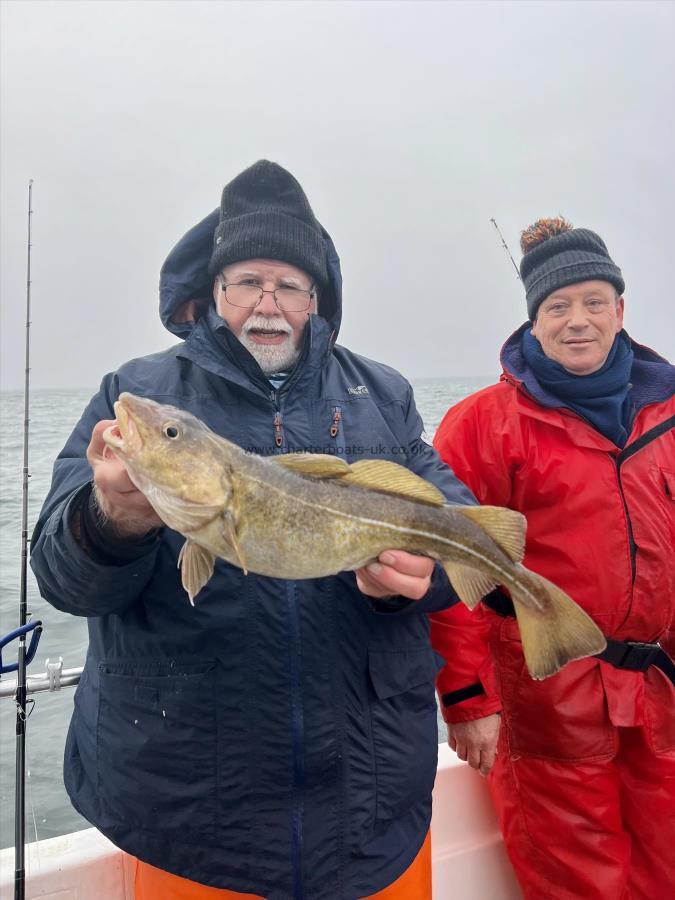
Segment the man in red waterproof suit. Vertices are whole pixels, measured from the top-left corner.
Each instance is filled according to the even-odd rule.
[[[471,615],[462,604],[433,616],[433,643],[448,662],[437,680],[451,748],[487,775],[511,860],[527,900],[643,900],[675,896],[675,677],[673,617],[675,604],[675,366],[631,339],[623,329],[624,279],[599,235],[557,219],[538,221],[523,233],[521,275],[526,290],[529,319],[503,346],[501,382],[465,399],[446,414],[434,441],[439,453],[482,502],[520,510],[528,520],[525,565],[559,585],[591,615],[609,639],[601,658],[580,659],[541,683],[528,676],[510,598],[498,589]]]

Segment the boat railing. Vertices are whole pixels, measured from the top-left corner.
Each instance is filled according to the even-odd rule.
[[[46,671],[26,676],[26,694],[32,694],[42,692],[55,692],[65,687],[78,685],[84,666],[63,669],[63,658],[59,657],[58,661],[45,660]],[[7,698],[15,698],[17,690],[17,676],[8,678],[4,677],[0,678],[0,699]]]

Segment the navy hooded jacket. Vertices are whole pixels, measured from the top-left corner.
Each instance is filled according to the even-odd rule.
[[[423,427],[408,383],[395,371],[334,345],[342,310],[339,259],[326,233],[331,286],[321,298],[321,316],[309,316],[300,360],[280,390],[274,390],[255,362],[210,305],[196,324],[175,321],[188,301],[211,293],[207,269],[217,212],[207,217],[178,243],[162,269],[159,312],[165,325],[184,340],[169,350],[131,361],[105,378],[57,460],[51,489],[32,539],[32,565],[43,596],[58,609],[89,618],[89,648],[66,745],[65,784],[76,809],[121,848],[154,866],[205,884],[280,900],[356,900],[392,883],[413,861],[428,830],[437,757],[437,734],[434,677],[442,662],[429,647],[427,614],[457,600],[438,565],[429,593],[419,602],[370,600],[358,591],[353,573],[301,582],[253,576],[218,559],[213,577],[190,606],[175,565],[183,537],[165,528],[138,558],[105,565],[85,553],[70,531],[70,514],[92,478],[85,454],[95,422],[114,417],[113,403],[122,390],[188,409],[229,440],[263,454],[300,449],[343,454],[348,460],[371,456],[394,459],[437,485],[451,502],[474,503],[474,498],[421,438]]]

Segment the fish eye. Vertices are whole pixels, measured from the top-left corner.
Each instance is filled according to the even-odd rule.
[[[163,428],[163,433],[169,438],[174,439],[179,436],[179,430],[176,425],[172,423],[167,423]]]

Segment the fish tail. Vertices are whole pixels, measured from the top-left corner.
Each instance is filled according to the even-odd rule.
[[[541,610],[534,609],[530,600],[526,603],[519,601],[517,584],[509,585],[520,632],[526,664],[531,677],[537,681],[554,674],[570,661],[594,655],[604,650],[606,646],[606,640],[599,628],[583,609],[556,585],[534,572],[525,569],[526,573],[546,595],[548,601]]]

